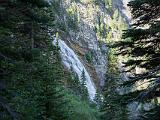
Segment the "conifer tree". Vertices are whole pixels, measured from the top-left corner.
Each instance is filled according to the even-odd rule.
[[[95,109],[91,108],[88,103],[79,99],[78,95],[71,93],[69,89],[65,86],[64,81],[66,81],[66,77],[64,74],[64,68],[62,67],[61,60],[59,53],[59,46],[52,46],[52,31],[55,32],[63,28],[57,25],[57,15],[59,18],[60,11],[59,0],[51,0],[49,4],[47,0],[1,0],[0,3],[0,67],[1,65],[0,72],[1,77],[0,84],[0,119],[5,120],[69,120],[73,120],[77,119],[77,115],[83,115],[84,117],[79,120],[86,118],[90,120],[94,120],[98,117],[93,113],[98,113]],[[81,88],[82,84],[78,83],[77,77],[75,77],[75,82],[73,86]],[[83,85],[83,90],[84,96],[88,96],[87,90]],[[83,84],[85,84],[85,78]],[[74,90],[72,87],[72,91]],[[84,111],[80,110],[83,109]]]
[[[85,71],[83,70],[81,74],[81,95],[83,100],[88,100],[88,91],[86,85],[86,80]]]
[[[17,119],[17,117],[22,117],[16,112],[18,108],[15,108],[14,104],[15,98],[21,100],[21,97],[17,97],[23,95],[23,98],[27,98],[28,93],[27,92],[28,87],[29,89],[29,85],[31,77],[27,76],[32,70],[34,65],[32,63],[38,56],[41,50],[38,48],[43,47],[40,45],[46,45],[44,44],[48,41],[42,41],[42,39],[45,38],[41,36],[46,34],[48,33],[44,33],[45,29],[44,23],[46,22],[44,18],[42,21],[41,16],[48,18],[43,14],[46,14],[46,10],[42,8],[49,6],[48,5],[47,2],[43,1],[44,0],[38,1],[31,1],[23,0],[25,1],[19,0],[15,1],[9,0],[5,1],[1,1],[0,8],[0,29],[0,34],[1,38],[0,45],[1,45],[0,52],[1,62],[0,60],[1,68],[1,79],[0,83],[3,84],[5,92],[2,91],[1,98],[2,96],[1,103],[1,109],[2,113],[6,113],[9,115],[2,115],[2,119]],[[43,31],[42,31],[41,27],[44,27]],[[42,35],[38,37],[38,33]],[[21,105],[20,101],[19,103],[19,107]],[[4,94],[4,92],[6,93],[8,94]]]
[[[103,98],[99,89],[98,91],[97,89],[96,94],[94,99],[94,103],[95,102],[98,109],[101,109],[103,101]]]
[[[49,25],[52,20],[49,9],[49,5],[46,1],[42,0],[37,0],[33,1],[27,0],[22,0],[12,1],[2,1],[1,4],[0,24],[1,30],[0,29],[1,42],[0,40],[1,45],[0,52],[1,62],[2,79],[0,82],[5,87],[1,93],[1,100],[0,98],[1,106],[0,111],[4,114],[1,115],[2,119],[27,119],[31,120],[40,119],[52,119],[50,118],[59,119],[65,119],[65,110],[63,106],[65,99],[62,98],[63,94],[64,94],[62,84],[61,88],[58,81],[62,79],[62,69],[57,49],[50,49],[51,42],[50,41],[50,37],[48,34]],[[60,109],[56,109],[60,107],[61,105]]]
[[[138,91],[136,91],[133,93],[129,93],[130,99],[135,100],[141,100],[139,101],[150,100],[155,99],[160,96],[160,65],[160,23],[159,19],[160,13],[160,1],[158,0],[136,0],[129,2],[128,6],[130,7],[132,15],[134,22],[131,26],[131,28],[124,32],[123,37],[121,37],[125,40],[118,42],[115,46],[119,48],[119,52],[116,54],[125,55],[129,57],[129,60],[124,63],[127,70],[124,72],[131,72],[133,76],[129,78],[131,79],[123,84],[125,85],[132,86],[139,82],[142,85],[146,83],[149,83],[148,87]],[[144,70],[142,71],[137,73],[135,68],[139,68]]]

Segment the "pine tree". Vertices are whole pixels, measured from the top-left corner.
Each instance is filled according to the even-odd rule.
[[[94,100],[95,104],[96,102],[97,109],[101,109],[103,102],[103,100],[100,90],[97,90],[96,93]]]
[[[159,120],[160,118],[159,113],[160,115],[160,106],[157,106],[153,108],[148,111],[143,111],[140,116],[141,120],[149,120],[147,119],[152,120]]]
[[[76,74],[73,70],[72,65],[70,71],[71,69],[71,75],[68,76],[67,81],[67,86],[72,90],[70,91],[74,91],[73,92],[76,96],[80,96],[81,92],[81,85],[78,74]]]
[[[0,10],[0,34],[1,38],[0,45],[1,45],[0,52],[1,62],[0,60],[1,68],[1,78],[2,78],[0,82],[4,86],[4,91],[2,91],[1,96],[1,109],[2,113],[7,113],[7,115],[2,114],[2,119],[17,119],[21,116],[15,111],[17,111],[14,107],[13,102],[17,96],[19,100],[18,96],[23,95],[27,98],[27,92],[25,92],[25,89],[27,89],[27,79],[29,80],[31,78],[28,75],[32,68],[33,67],[31,63],[38,55],[40,51],[37,42],[41,43],[40,40],[37,35],[33,34],[34,33],[43,33],[39,28],[39,24],[45,22],[41,20],[37,21],[38,17],[35,18],[35,15],[38,15],[38,12],[42,11],[43,7],[47,6],[47,3],[43,1],[37,1],[33,2],[29,1],[23,1],[19,0],[15,1],[7,0],[9,1],[1,1]],[[35,26],[37,27],[37,31],[33,30]],[[32,24],[29,26],[30,22],[35,24]],[[18,85],[19,89],[17,90],[16,91]],[[38,39],[38,42],[34,41]],[[31,81],[28,81],[29,84],[30,82]],[[21,92],[20,94],[20,90],[22,90]]]
[[[83,100],[88,100],[88,91],[86,85],[86,80],[85,71],[83,70],[81,74],[81,96]]]
[[[0,59],[0,70],[1,74],[0,87],[0,119],[5,120],[52,120],[50,119],[59,120],[73,120],[78,119],[81,114],[83,117],[79,119],[83,119],[96,120],[99,112],[95,109],[89,106],[88,102],[83,101],[76,95],[70,92],[70,91],[64,83],[66,79],[59,52],[59,46],[52,46],[52,39],[51,35],[61,29],[64,30],[63,26],[58,26],[57,16],[59,17],[60,11],[59,0],[50,1],[50,5],[46,0],[1,0],[0,3]],[[78,83],[77,77],[75,77],[75,82],[73,86],[79,86],[79,88],[83,88],[83,96],[88,96],[87,88]],[[86,84],[85,73],[84,75],[83,84]]]
[[[160,34],[160,23],[159,19],[160,13],[160,1],[158,0],[136,0],[129,2],[128,6],[130,7],[132,15],[134,22],[131,26],[131,28],[124,32],[123,37],[121,37],[125,40],[118,42],[115,46],[119,48],[119,52],[116,54],[119,54],[125,56],[125,55],[129,57],[129,61],[128,59],[124,64],[127,69],[125,72],[129,72],[133,74],[129,81],[125,82],[124,85],[132,86],[139,82],[143,85],[147,82],[149,84],[148,87],[138,91],[136,91],[133,93],[129,93],[130,99],[138,100],[142,101],[155,99],[160,96],[160,75],[160,43],[160,38],[159,40]],[[136,72],[136,68],[140,68],[144,70],[139,73]]]
[[[49,26],[52,20],[50,12],[54,12],[49,8],[49,4],[43,0],[37,0],[33,1],[25,0],[19,0],[15,1],[2,1],[1,8],[0,21],[0,26],[2,29],[0,30],[1,42],[0,40],[1,45],[0,52],[1,62],[2,79],[0,82],[4,87],[1,93],[2,98],[0,99],[1,105],[0,111],[4,114],[0,115],[2,119],[27,119],[31,120],[40,119],[48,119],[52,118],[57,119],[65,119],[67,112],[64,112],[65,108],[63,104],[65,104],[65,99],[62,97],[64,93],[62,85],[59,85],[58,81],[62,79],[62,70],[59,53],[57,49],[50,49],[51,42],[48,33]],[[56,109],[60,107],[61,105],[60,109]]]

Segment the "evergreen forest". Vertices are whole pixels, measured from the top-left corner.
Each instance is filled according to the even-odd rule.
[[[160,120],[160,0],[127,0],[127,6],[122,5],[125,0],[0,0],[0,120]],[[130,21],[126,15],[129,11],[131,15]],[[122,9],[129,10],[123,12]],[[118,8],[117,6],[124,6]]]

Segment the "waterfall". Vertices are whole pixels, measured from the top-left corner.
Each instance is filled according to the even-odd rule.
[[[69,69],[72,67],[74,72],[78,75],[80,81],[82,72],[84,70],[86,78],[86,85],[89,95],[90,98],[93,102],[94,96],[95,98],[96,91],[94,83],[93,83],[91,78],[89,74],[82,63],[81,62],[78,57],[72,49],[63,41],[59,39],[58,40],[54,39],[53,43],[55,46],[58,41],[58,45],[60,48],[60,52],[63,64]]]

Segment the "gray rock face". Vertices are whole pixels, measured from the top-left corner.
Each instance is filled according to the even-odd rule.
[[[127,5],[130,0],[113,0],[113,7],[114,9],[118,9],[121,15],[124,19],[127,24],[130,24],[131,20],[131,14],[129,9]]]
[[[85,56],[86,53],[91,52],[92,54],[92,61],[89,62],[89,63],[93,68],[95,72],[91,72],[89,71],[91,75],[91,76],[95,76],[95,74],[96,72],[96,77],[94,78],[95,80],[99,84],[97,85],[103,87],[104,85],[105,76],[107,69],[108,60],[107,55],[108,49],[105,42],[103,42],[103,40],[97,36],[97,34],[95,30],[96,25],[99,23],[99,17],[101,17],[103,23],[108,25],[112,24],[112,18],[110,12],[109,12],[104,8],[103,4],[97,6],[93,3],[89,3],[75,2],[77,3],[71,2],[73,0],[62,0],[62,6],[67,10],[71,8],[77,9],[76,10],[79,17],[78,25],[78,29],[77,31],[69,29],[70,41],[71,43],[75,43],[74,44],[72,47],[75,52],[77,52],[77,51],[74,45],[78,46],[78,48],[83,50],[83,55],[80,57],[82,58],[81,61],[85,64],[87,63],[84,56]],[[127,14],[125,14],[127,9],[126,10],[126,6],[127,2],[124,0],[113,0],[113,4],[112,6],[114,10],[118,9],[121,15],[128,24],[129,22],[129,15]],[[112,31],[113,40],[114,39],[119,39],[119,36],[116,31]]]
[[[66,38],[66,41],[64,38],[63,40],[68,42],[65,43],[72,43],[72,45],[67,44],[73,50],[76,55],[79,55],[77,59],[80,59],[80,61],[83,65],[91,78],[96,82],[96,86],[98,86],[103,89],[105,79],[105,75],[108,67],[108,60],[107,56],[108,52],[108,48],[103,40],[97,36],[97,34],[95,28],[99,21],[99,20],[101,16],[102,21],[100,22],[102,22],[108,26],[112,26],[113,20],[111,16],[111,12],[105,10],[103,5],[98,6],[98,7],[94,4],[92,3],[84,4],[80,2],[75,3],[70,1],[73,1],[71,0],[62,0],[62,5],[65,9],[66,10],[72,8],[70,7],[75,8],[79,17],[78,25],[78,29],[77,31],[69,29],[68,30],[68,34],[69,32],[70,39]],[[131,16],[129,10],[129,8],[127,8],[127,2],[131,0],[112,0],[113,2],[112,7],[113,11],[118,9],[119,13],[122,17],[125,22],[129,24],[131,20]],[[141,106],[143,106],[146,110],[150,107],[147,103],[146,105],[140,105],[136,102],[134,102],[127,105],[129,112],[130,112],[129,117],[132,120],[136,120],[140,119],[138,117],[140,113],[140,110]],[[111,34],[112,38],[110,38],[116,41],[120,39],[121,31],[116,30],[118,29],[114,29],[110,31],[113,33]],[[124,94],[129,92],[133,89],[131,88],[117,88],[117,90],[120,94]],[[122,81],[118,81],[119,83],[118,84],[123,82],[128,79],[126,74],[122,73],[120,74]],[[90,61],[86,61],[86,56],[89,52],[90,55],[92,60]],[[63,17],[64,21],[67,21],[66,17],[67,15]],[[122,67],[120,64],[120,69],[122,72]],[[77,63],[77,60],[75,60],[75,63]],[[68,63],[65,64],[69,64],[69,61]]]
[[[107,68],[107,59],[106,55],[107,51],[108,48],[106,47],[105,43],[99,43],[96,35],[95,31],[87,25],[82,23],[83,25],[78,26],[80,27],[80,31],[78,33],[77,32],[75,37],[71,31],[70,34],[72,36],[72,40],[77,43],[78,43],[81,48],[86,49],[86,51],[91,52],[92,52],[92,62],[90,64],[95,67],[94,68],[96,72],[98,79],[100,87],[101,86],[105,85],[104,84],[105,75]],[[77,37],[76,38],[76,39],[73,38]]]
[[[72,4],[69,0],[65,3],[64,1],[64,6],[67,7],[72,6],[76,7],[77,10],[80,17],[80,20],[78,24],[78,29],[76,32],[71,30],[70,29],[69,33],[71,37],[71,42],[76,44],[79,48],[84,49],[82,50],[86,52],[84,53],[83,54],[81,61],[82,60],[84,64],[90,64],[93,68],[95,72],[90,72],[91,76],[96,76],[94,79],[96,78],[98,80],[94,80],[97,82],[98,86],[103,86],[104,84],[105,75],[107,68],[107,49],[108,49],[105,44],[105,42],[98,42],[100,41],[97,37],[95,29],[95,26],[97,22],[98,11],[99,13],[100,9],[97,10],[95,4],[88,4],[76,3],[76,5]],[[87,53],[91,53],[92,59],[90,62],[86,62],[85,57],[84,57]],[[74,46],[71,48],[75,49],[74,51],[76,52],[75,46],[74,48]]]
[[[101,45],[100,50],[95,50],[95,54],[93,60],[93,64],[96,70],[97,75],[99,79],[99,84],[101,88],[104,86],[105,76],[107,69],[107,65],[108,61],[107,60],[107,53],[108,49],[106,45],[103,43],[102,42],[102,47]]]
[[[132,102],[127,105],[129,113],[129,120],[140,120],[141,118],[140,117],[142,110],[146,110],[147,111],[154,107],[154,105],[150,103],[142,103],[136,102]]]

